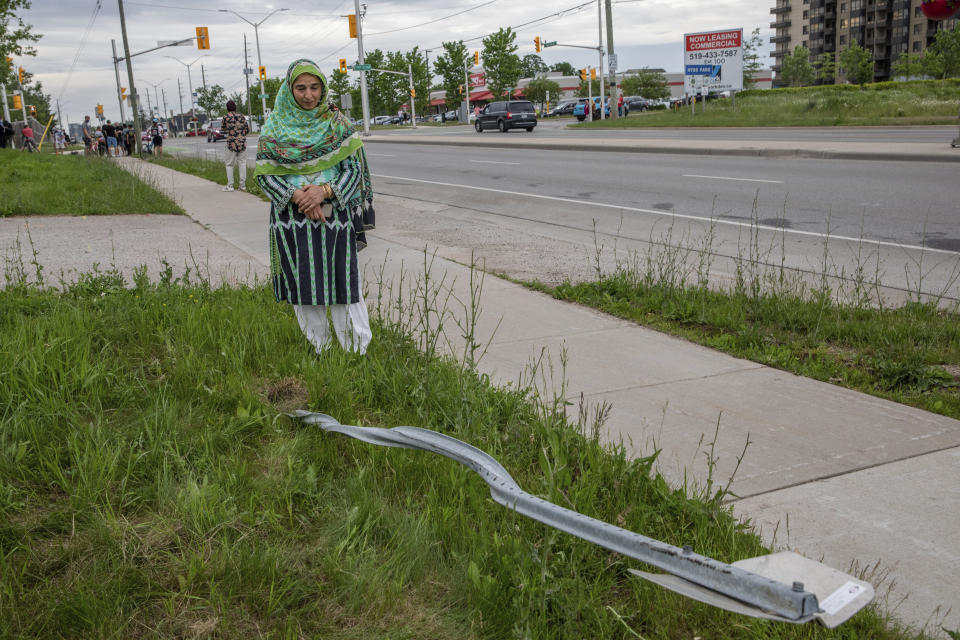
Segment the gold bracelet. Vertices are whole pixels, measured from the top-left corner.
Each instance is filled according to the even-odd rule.
[[[334,193],[332,187],[328,184],[330,183],[323,184],[326,196],[327,200],[332,200],[334,197]]]

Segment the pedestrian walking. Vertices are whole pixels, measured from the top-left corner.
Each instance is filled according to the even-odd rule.
[[[344,114],[329,102],[326,79],[315,62],[302,58],[291,64],[277,93],[275,107],[263,127],[258,144],[256,174],[258,184],[271,200],[269,231],[271,278],[276,300],[290,302],[304,335],[320,355],[331,341],[328,310],[341,347],[363,354],[372,338],[367,309],[362,296],[356,252],[365,246],[364,228],[371,229],[374,216],[370,176],[361,139]]]
[[[28,123],[21,131],[21,135],[23,136],[23,140],[22,151],[34,152],[39,151],[34,140],[34,132]]]
[[[226,145],[225,166],[227,177],[227,184],[222,190],[228,192],[233,191],[234,173],[234,166],[238,167],[239,177],[238,183],[240,191],[245,190],[246,168],[245,154],[246,148],[246,136],[249,132],[249,125],[245,117],[236,111],[236,103],[232,100],[228,100],[226,104],[227,113],[222,120],[221,128],[226,137]]]
[[[114,157],[118,155],[118,144],[116,128],[109,119],[103,127],[103,131],[106,141],[108,155]]]
[[[163,140],[161,127],[155,118],[153,126],[150,131],[153,155],[158,156],[162,155],[162,150]]]
[[[128,155],[132,155],[136,149],[136,136],[134,128],[132,126],[127,128],[126,135],[126,142],[128,150]]]

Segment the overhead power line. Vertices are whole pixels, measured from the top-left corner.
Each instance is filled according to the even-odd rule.
[[[96,0],[93,11],[89,19],[76,53],[58,97],[58,102],[62,99],[68,87],[75,69],[79,61],[90,33],[101,8],[101,0]]]
[[[438,18],[419,24],[383,31],[364,34],[365,37],[370,37],[403,31],[413,29],[432,24],[484,7],[499,1],[500,0],[488,0],[488,1],[452,14]]]

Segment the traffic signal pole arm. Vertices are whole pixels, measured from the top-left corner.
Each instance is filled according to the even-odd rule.
[[[178,46],[191,42],[197,39],[196,37],[192,37],[155,47],[136,53],[132,53],[129,57],[131,58],[167,47]],[[125,57],[120,57],[114,56],[114,62],[117,63],[124,61]]]

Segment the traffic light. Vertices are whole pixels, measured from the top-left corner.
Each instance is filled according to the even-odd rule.
[[[260,65],[262,66],[259,66],[259,79],[264,82],[267,78],[266,77],[266,71],[265,66]]]
[[[347,62],[345,58],[341,58],[340,60],[339,58],[339,69],[340,73],[346,73],[347,71]]]
[[[12,70],[14,65],[13,64],[13,58],[8,56],[7,55],[6,60],[8,68]]]
[[[121,100],[124,101],[128,98],[126,94],[127,88],[125,87],[121,87]]]
[[[104,111],[103,110],[103,105],[98,103],[95,108],[95,113],[99,116],[103,116]]]
[[[584,68],[579,71],[580,78],[581,82],[585,82],[587,77],[587,70]]]
[[[535,49],[537,53],[541,52],[541,40],[540,36],[536,36],[534,40],[535,48]]]
[[[22,107],[21,97],[17,94],[13,95],[13,103],[14,109],[21,109]]]
[[[30,104],[29,108],[31,116],[36,117],[37,113],[35,106],[31,105]]]
[[[475,66],[479,65],[479,51],[475,51],[474,54],[474,64]]]
[[[596,68],[591,68],[590,71],[590,76],[592,81],[595,81],[597,78],[597,72]]]
[[[357,38],[357,32],[358,34],[357,25],[357,18],[356,14],[348,14],[349,38]]]
[[[25,71],[24,71],[23,67],[18,67],[18,82],[21,86],[23,84]]]
[[[207,27],[198,26],[196,28],[197,48],[203,50],[210,49],[210,44],[208,31]]]
[[[411,97],[416,98],[416,89],[414,88],[410,88],[410,91]]]
[[[462,96],[464,92],[464,88],[462,84],[460,84],[458,88],[458,94]]]

